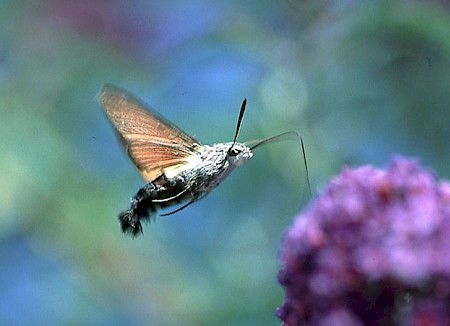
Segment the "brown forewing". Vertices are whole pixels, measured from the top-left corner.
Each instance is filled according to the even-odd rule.
[[[117,87],[108,84],[103,87],[101,93],[101,101],[105,111],[113,124],[129,156],[136,165],[143,176],[147,181],[152,181],[161,175],[165,168],[187,164],[189,156],[198,154],[197,149],[200,144],[197,140],[182,131],[178,128],[147,108],[136,99],[125,91]]]

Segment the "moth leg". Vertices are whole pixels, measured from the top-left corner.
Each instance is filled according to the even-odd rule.
[[[154,203],[161,203],[161,206],[165,206],[164,203],[168,203],[177,199],[183,196],[191,187],[185,180],[182,176],[178,176],[171,179],[168,179],[164,173],[157,178],[152,182],[158,189],[158,195],[153,198],[152,201]]]
[[[166,216],[174,214],[182,210],[190,205],[196,201],[196,199],[193,199],[187,203],[179,208],[171,212],[163,214],[160,214],[160,216]]]
[[[168,202],[173,200],[181,196],[188,191],[188,190],[192,188],[190,186],[186,187],[181,191],[173,196],[164,198],[162,199],[154,199],[151,201],[157,203],[160,202]],[[162,214],[161,216],[163,216]]]

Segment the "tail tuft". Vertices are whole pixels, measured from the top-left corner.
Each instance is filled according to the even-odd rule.
[[[123,233],[129,235],[134,238],[142,234],[143,234],[142,227],[140,220],[142,218],[149,218],[146,216],[140,216],[131,210],[127,210],[119,214],[119,219],[121,227]]]
[[[143,233],[142,229],[143,230],[141,222],[143,221],[148,222],[153,216],[157,209],[152,201],[157,195],[155,185],[150,182],[140,189],[137,193],[131,200],[131,204],[129,209],[119,214],[119,219],[121,227],[123,233],[129,235],[134,238],[138,236]]]

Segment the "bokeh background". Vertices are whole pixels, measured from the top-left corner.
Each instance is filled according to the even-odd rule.
[[[278,325],[274,310],[282,303],[283,290],[276,282],[278,266],[277,256],[283,233],[309,199],[300,149],[296,142],[278,143],[259,148],[251,162],[236,171],[209,196],[176,215],[159,218],[144,229],[144,237],[133,239],[121,235],[116,214],[129,206],[129,199],[144,182],[121,148],[98,102],[98,92],[106,81],[127,89],[157,109],[161,114],[206,144],[232,140],[240,103],[246,96],[248,105],[239,140],[256,139],[291,130],[301,132],[305,142],[313,195],[345,165],[372,164],[383,167],[395,153],[416,157],[443,179],[450,176],[450,5],[445,1],[385,0],[303,1],[289,0],[229,1],[185,0],[148,1],[88,0],[5,1],[0,2],[0,325]]]

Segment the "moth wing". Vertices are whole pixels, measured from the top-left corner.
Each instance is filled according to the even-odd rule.
[[[201,144],[194,138],[190,136],[148,108],[142,103],[127,92],[113,85],[107,84],[102,88],[100,98],[105,111],[115,128],[131,159],[137,167],[144,178],[148,181],[152,181],[161,175],[167,169],[177,169],[191,162],[193,158],[198,158],[198,149]]]
[[[201,158],[195,147],[188,148],[188,147],[183,148],[178,144],[159,143],[155,144],[153,138],[152,140],[140,139],[141,140],[134,141],[126,145],[128,154],[137,167],[142,176],[148,181],[152,181],[164,173],[168,176],[169,171],[173,175],[183,170],[183,167],[194,161],[196,162]]]

